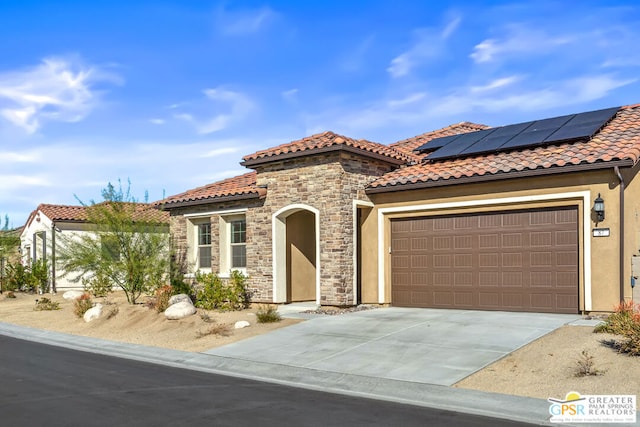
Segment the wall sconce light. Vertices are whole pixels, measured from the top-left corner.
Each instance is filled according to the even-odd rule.
[[[604,221],[605,217],[605,212],[604,201],[601,197],[599,192],[597,199],[596,197],[593,207],[593,211],[595,212],[596,216],[596,222],[600,222]]]

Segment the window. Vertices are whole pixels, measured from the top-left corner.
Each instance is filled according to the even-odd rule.
[[[245,218],[240,220],[234,220],[230,222],[230,235],[231,257],[231,268],[246,268],[246,222]]]
[[[198,268],[211,268],[211,223],[198,224]]]

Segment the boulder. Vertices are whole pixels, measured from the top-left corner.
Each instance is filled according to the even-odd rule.
[[[73,290],[69,290],[71,291],[67,291],[63,294],[63,298],[66,300],[76,300],[85,293],[83,291]]]
[[[241,321],[237,321],[234,326],[235,329],[239,329],[249,327],[250,325],[251,324],[247,321],[243,321],[245,320]]]
[[[85,321],[85,322],[89,322],[93,320],[97,319],[101,316],[103,308],[103,304],[98,303],[97,304],[85,312],[83,317]]]
[[[182,301],[168,307],[164,313],[165,317],[170,320],[175,320],[184,318],[192,315],[196,313],[196,309],[192,303],[186,301]]]
[[[168,304],[170,306],[180,302],[187,302],[192,304],[193,305],[190,297],[186,294],[178,294],[170,297]]]

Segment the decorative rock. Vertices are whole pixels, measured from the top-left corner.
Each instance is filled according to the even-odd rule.
[[[103,305],[99,303],[96,304],[96,305],[85,312],[83,317],[85,322],[89,322],[93,320],[97,319],[101,316],[103,307]]]
[[[190,297],[186,294],[177,294],[179,295],[174,295],[169,299],[168,304],[170,306],[183,301],[190,303],[193,305]]]
[[[63,294],[63,298],[66,300],[76,300],[85,293],[83,291],[73,290],[69,290],[71,291],[67,291]]]
[[[247,321],[237,321],[235,324],[235,329],[239,329],[249,327],[250,325],[251,324]]]
[[[182,301],[168,307],[164,313],[165,317],[170,320],[175,320],[184,318],[192,315],[196,313],[196,309],[190,301]]]

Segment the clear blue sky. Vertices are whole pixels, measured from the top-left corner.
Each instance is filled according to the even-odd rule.
[[[86,202],[100,199],[100,191],[110,181],[131,179],[133,193],[142,200],[147,189],[151,201],[246,171],[238,163],[245,154],[326,130],[386,144],[460,121],[499,125],[640,102],[640,8],[635,1],[480,2],[388,1],[115,1],[20,1],[0,1],[0,215],[8,214],[14,226],[21,226],[38,203],[77,204],[74,194]]]

